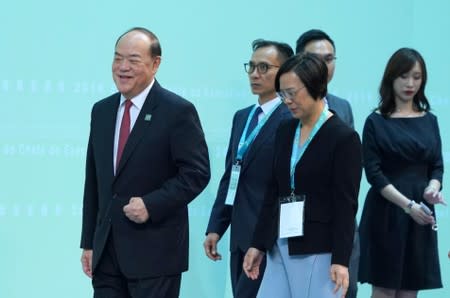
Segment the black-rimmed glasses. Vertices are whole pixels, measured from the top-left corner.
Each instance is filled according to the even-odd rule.
[[[271,68],[275,67],[277,68],[281,66],[276,65],[272,65],[264,62],[256,64],[250,62],[248,63],[244,63],[244,67],[246,72],[249,74],[253,73],[255,70],[256,68],[259,74],[265,74]]]

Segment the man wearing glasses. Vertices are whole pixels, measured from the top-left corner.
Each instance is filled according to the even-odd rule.
[[[241,298],[255,298],[262,279],[262,273],[258,280],[251,280],[244,274],[242,269],[243,259],[251,242],[258,214],[263,202],[265,190],[272,172],[272,164],[275,132],[280,122],[284,119],[292,117],[290,112],[277,96],[275,89],[275,77],[279,67],[293,54],[292,48],[287,44],[259,39],[252,43],[253,53],[249,62],[244,64],[245,70],[249,76],[251,92],[259,97],[257,103],[236,112],[233,119],[232,127],[225,164],[225,170],[219,185],[216,199],[212,209],[204,243],[205,254],[214,261],[222,259],[216,245],[231,224],[230,245],[230,267],[233,296]],[[265,259],[261,266],[263,272],[265,265]]]
[[[297,40],[296,45],[296,54],[298,54],[306,52],[315,54],[323,58],[328,68],[328,84],[332,79],[334,74],[336,57],[335,54],[335,46],[334,42],[325,32],[315,29],[304,32]],[[356,298],[357,294],[357,282],[360,252],[358,231],[356,226],[351,258],[349,266],[349,286],[346,298]],[[351,107],[348,101],[331,94],[327,92],[326,101],[330,109],[334,111],[341,119],[351,127],[354,128],[353,116]]]
[[[323,58],[328,68],[328,83],[332,80],[335,69],[335,61],[336,61],[334,41],[324,32],[315,28],[304,33],[297,39],[296,46],[296,54],[298,54],[306,52],[315,54]],[[326,99],[330,109],[334,110],[339,117],[346,123],[354,129],[354,121],[351,107],[348,101],[332,94],[328,93]]]

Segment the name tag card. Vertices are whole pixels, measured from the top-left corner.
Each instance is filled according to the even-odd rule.
[[[285,238],[303,236],[303,225],[304,203],[304,195],[297,195],[289,197],[286,201],[286,198],[280,199],[280,206],[279,229],[279,238]]]
[[[225,202],[226,205],[233,205],[234,203],[235,198],[238,185],[241,168],[240,164],[237,163],[233,165],[231,170],[230,177],[229,185]]]

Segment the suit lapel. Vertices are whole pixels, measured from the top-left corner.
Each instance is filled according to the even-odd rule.
[[[161,88],[157,81],[155,81],[148,95],[132,129],[126,144],[123,151],[122,156],[117,169],[116,174],[116,178],[120,175],[121,171],[124,167],[136,147],[142,139],[151,123],[151,116],[158,105],[159,99],[158,95],[161,89]]]
[[[282,154],[279,155],[277,164],[279,165],[280,170],[277,174],[279,178],[279,181],[283,181],[287,187],[288,192],[291,188],[290,183],[290,173],[291,169],[290,167],[295,131],[299,124],[299,120],[295,119],[289,122],[288,126],[282,130],[282,134],[281,138],[282,142],[281,149]],[[296,166],[296,171],[301,161],[301,160]]]
[[[241,111],[243,112],[236,115],[236,123],[235,123],[233,140],[232,149],[232,156],[233,158],[232,163],[234,164],[236,160],[237,156],[239,143],[245,127],[246,122],[248,118],[250,112],[253,106],[251,106]]]
[[[105,153],[105,164],[107,167],[107,172],[111,175],[111,179],[114,175],[114,162],[113,164],[114,155],[113,157],[114,152],[113,147],[114,149],[114,141],[115,129],[117,118],[117,114],[120,102],[120,93],[116,93],[118,94],[113,95],[113,100],[111,100],[109,104],[111,106],[105,111],[109,111],[103,116],[105,120],[101,122],[105,124],[102,128],[102,134],[104,138],[101,144],[105,148],[101,151]]]
[[[259,147],[269,140],[271,138],[273,138],[280,123],[282,119],[287,118],[286,114],[290,114],[284,104],[282,104],[276,108],[276,109],[271,115],[257,136],[254,140],[249,149],[244,157],[243,170],[247,167],[257,154]]]

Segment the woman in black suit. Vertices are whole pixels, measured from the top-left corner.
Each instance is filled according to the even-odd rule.
[[[276,135],[274,166],[272,182],[267,191],[263,208],[259,217],[251,248],[247,252],[243,266],[248,277],[254,279],[259,275],[259,265],[265,252],[268,252],[267,265],[258,297],[303,297],[344,297],[348,287],[348,262],[351,254],[358,195],[362,170],[361,145],[358,134],[330,111],[323,99],[327,91],[327,66],[321,59],[312,54],[305,54],[288,59],[281,67],[276,78],[276,89],[294,117],[281,124]]]

